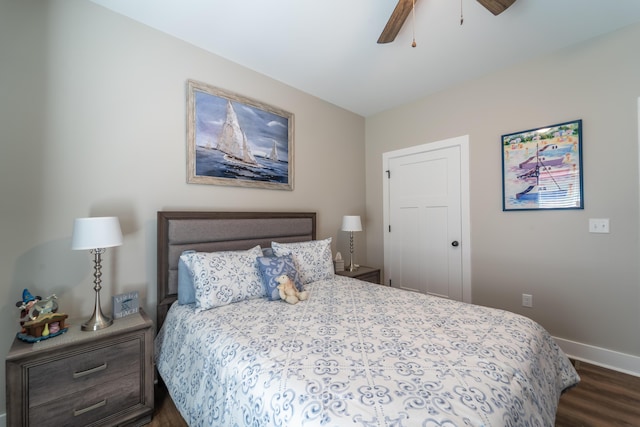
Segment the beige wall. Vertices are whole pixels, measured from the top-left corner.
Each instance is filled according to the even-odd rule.
[[[472,281],[474,302],[521,312],[539,321],[557,337],[640,356],[639,232],[637,98],[640,94],[640,58],[636,54],[640,26],[632,27],[543,59],[482,78],[366,120],[358,116],[110,12],[88,1],[0,0],[0,280],[1,318],[0,351],[6,355],[17,328],[16,302],[25,286],[39,294],[57,293],[62,311],[84,319],[92,311],[92,272],[89,254],[69,250],[73,218],[91,215],[119,215],[125,235],[124,245],[106,254],[103,296],[139,289],[145,308],[155,317],[155,211],[167,209],[258,210],[301,210],[318,212],[319,237],[333,237],[342,253],[348,253],[348,237],[339,231],[342,214],[364,214],[366,233],[356,233],[359,260],[382,267],[382,152],[469,133],[471,144]],[[185,81],[191,77],[296,113],[296,188],[293,192],[185,184]],[[500,134],[579,118],[584,120],[585,209],[581,211],[501,212]],[[588,218],[610,217],[610,235],[587,234]],[[534,309],[523,309],[519,302],[523,292],[534,294]],[[4,369],[0,374],[0,405],[4,405]],[[102,307],[109,309],[108,297]]]
[[[144,307],[155,318],[156,211],[166,209],[300,211],[317,211],[319,238],[334,237],[334,248],[348,254],[348,236],[339,230],[343,214],[364,214],[364,122],[363,118],[115,14],[87,1],[1,0],[0,7],[0,293],[1,309],[0,353],[6,355],[16,332],[18,312],[15,306],[24,287],[44,296],[56,292],[62,312],[85,319],[91,315],[93,297],[90,253],[70,251],[70,239],[74,217],[102,215],[119,215],[125,237],[123,246],[106,252],[103,273],[103,309],[110,310],[110,295],[139,289]],[[186,184],[186,79],[197,79],[295,113],[295,188],[294,192]],[[4,412],[4,368],[0,374],[0,413]],[[360,256],[365,257],[364,233],[360,233]]]
[[[366,124],[367,241],[369,265],[383,265],[382,153],[389,151],[467,134],[470,138],[472,291],[474,303],[507,309],[524,314],[538,321],[556,337],[640,357],[640,283],[639,278],[638,99],[640,95],[640,56],[635,54],[640,38],[640,24],[546,57],[490,75],[367,119]],[[500,135],[566,121],[583,119],[584,210],[502,212]],[[589,234],[588,218],[610,218],[611,234]],[[521,293],[533,294],[534,308],[521,307]]]

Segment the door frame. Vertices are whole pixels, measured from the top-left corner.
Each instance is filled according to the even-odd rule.
[[[384,274],[383,283],[388,284],[389,261],[386,254],[390,253],[389,222],[390,213],[389,198],[389,180],[387,174],[390,159],[453,147],[460,147],[460,179],[461,225],[462,285],[462,301],[472,303],[471,268],[471,244],[470,221],[470,186],[469,135],[461,136],[415,146],[383,153],[382,157],[383,179],[383,200]]]

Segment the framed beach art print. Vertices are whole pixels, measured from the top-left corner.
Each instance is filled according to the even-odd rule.
[[[204,83],[189,80],[187,102],[187,183],[224,185],[286,190],[293,190],[294,178],[294,114],[260,102]]]
[[[582,120],[576,120],[549,126],[503,135],[501,136],[503,180],[503,211],[554,209],[583,209],[582,130]]]

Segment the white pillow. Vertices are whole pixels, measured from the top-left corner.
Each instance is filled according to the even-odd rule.
[[[284,243],[272,242],[271,246],[276,256],[283,256],[291,253],[296,264],[301,281],[305,284],[321,280],[331,279],[334,274],[331,247],[332,238],[326,238],[328,239],[303,242],[291,243]]]
[[[201,311],[228,304],[248,299],[263,297],[265,293],[256,263],[257,257],[262,256],[260,245],[245,251],[225,251],[208,253],[200,252],[183,253],[180,257],[192,276],[195,290],[196,311]]]

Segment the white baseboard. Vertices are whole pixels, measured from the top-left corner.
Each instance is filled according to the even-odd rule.
[[[555,340],[564,352],[571,358],[631,375],[640,377],[640,357],[602,348],[554,337]]]

